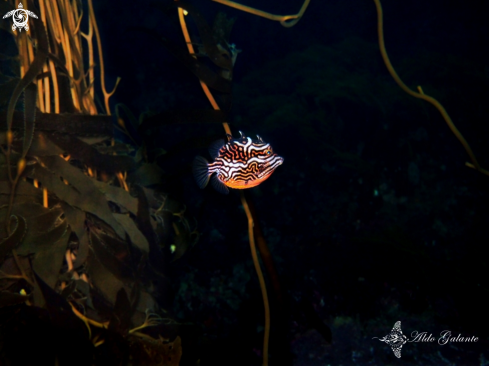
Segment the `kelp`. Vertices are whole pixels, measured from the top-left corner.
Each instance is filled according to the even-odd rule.
[[[391,76],[403,91],[413,97],[427,101],[437,109],[445,121],[451,131],[463,146],[470,158],[471,163],[467,162],[465,164],[466,166],[474,169],[485,175],[489,176],[489,171],[481,167],[476,158],[470,146],[453,122],[446,110],[440,102],[431,96],[425,94],[421,86],[417,87],[417,92],[409,88],[398,75],[391,63],[385,47],[383,27],[383,12],[380,0],[374,0],[377,13],[377,28],[380,51],[384,62]]]
[[[192,19],[197,27],[201,40],[205,54],[211,62],[220,68],[231,71],[233,67],[232,55],[221,44],[216,42],[221,40],[227,43],[228,39],[224,39],[215,37],[213,29],[208,24],[204,17],[197,10],[197,9],[185,0],[179,0],[174,3],[174,6],[185,10]],[[229,37],[230,30],[226,32]]]
[[[305,12],[311,0],[305,0],[301,8],[297,14],[293,15],[277,15],[266,12],[247,6],[228,0],[212,0],[214,1],[230,7],[262,17],[275,21],[279,21],[281,25],[288,28],[294,26],[301,18]]]
[[[25,218],[21,217],[18,217],[14,215],[11,221],[14,226],[11,230],[11,234],[6,237],[3,234],[2,236],[6,238],[0,242],[0,262],[4,262],[3,261],[6,255],[20,243],[23,239],[25,235],[27,226]]]
[[[73,158],[81,161],[91,168],[102,170],[111,173],[122,171],[126,171],[134,169],[136,165],[133,160],[124,156],[110,156],[99,153],[97,149],[75,137],[56,133],[47,136],[57,145]]]
[[[160,177],[154,165],[131,155],[135,148],[115,142],[109,102],[110,93],[106,93],[103,70],[101,80],[107,116],[98,114],[94,99],[94,71],[93,36],[97,39],[99,59],[103,65],[102,51],[92,7],[89,0],[88,34],[81,33],[82,6],[78,1],[39,2],[40,9],[36,9],[30,0],[24,5],[41,16],[27,33],[12,33],[19,49],[20,78],[13,78],[3,85],[0,106],[8,103],[7,109],[0,112],[0,242],[0,313],[2,325],[11,324],[3,317],[13,305],[19,307],[17,314],[24,316],[37,312],[48,314],[50,324],[93,347],[87,353],[97,354],[97,346],[120,344],[149,363],[155,358],[164,359],[163,365],[178,365],[181,355],[181,340],[175,333],[171,339],[160,335],[167,333],[159,315],[168,313],[155,299],[155,289],[162,289],[165,269],[165,256],[176,244],[179,257],[195,243],[198,237],[181,210],[165,206],[169,201],[164,192],[154,192]],[[89,51],[89,66],[85,68],[81,47],[82,37],[87,40]],[[62,361],[64,349],[52,347],[52,352]],[[20,112],[17,101],[23,93],[25,102]],[[165,242],[160,239],[168,232],[172,242]],[[179,324],[171,319],[172,328],[178,332]],[[146,334],[147,328],[159,329],[157,333]],[[61,334],[55,334],[53,339],[60,339]]]
[[[50,113],[43,113],[36,111],[36,131],[42,132],[55,133],[55,132],[63,134],[79,136],[100,136],[109,137],[113,135],[113,128],[111,116],[99,115],[88,115],[69,113],[60,114]],[[24,127],[23,125],[24,117],[20,111],[14,111],[11,129],[23,131]],[[6,121],[6,113],[0,113],[0,128],[5,131]]]
[[[119,350],[122,360],[128,360],[130,350],[132,359],[147,364],[178,365],[182,354],[179,326],[156,301],[156,292],[165,282],[165,266],[171,261],[177,260],[196,243],[199,235],[187,218],[185,206],[168,198],[166,194],[155,189],[164,172],[148,159],[144,138],[132,134],[172,123],[222,123],[226,133],[231,133],[225,112],[229,109],[233,67],[238,51],[227,42],[233,21],[222,18],[211,28],[197,10],[185,1],[175,1],[189,53],[164,37],[158,37],[159,41],[198,77],[214,111],[173,111],[137,121],[125,107],[115,108],[118,126],[136,146],[136,156],[131,155],[132,149],[122,144],[115,146],[109,99],[115,90],[106,91],[102,47],[91,0],[88,0],[88,33],[81,32],[83,11],[79,1],[40,2],[40,20],[30,29],[28,38],[23,32],[14,35],[19,50],[20,78],[10,80],[5,86],[9,93],[0,95],[0,104],[10,94],[7,111],[0,114],[0,141],[3,153],[0,164],[7,174],[0,174],[0,220],[2,240],[0,246],[0,307],[24,303],[20,312],[25,315],[38,311],[47,315],[60,330],[72,329],[76,339],[93,346],[94,355],[99,347]],[[265,307],[264,365],[268,364],[268,340],[270,321],[265,284],[254,246],[253,222],[257,218],[248,209],[246,198],[241,196],[248,218],[250,244],[263,295]],[[100,116],[95,103],[94,76],[95,42],[99,60],[100,80],[106,115]],[[192,17],[202,40],[199,52],[194,52],[184,21],[183,8]],[[306,0],[299,14],[277,18],[284,26],[291,26],[299,20],[308,5]],[[88,43],[88,66],[83,65],[82,38]],[[17,101],[23,92],[26,100],[23,112],[16,111]],[[57,348],[53,352],[65,362],[65,352]],[[221,93],[218,105],[209,88]],[[130,129],[126,127],[120,108],[130,120]],[[34,9],[33,2],[27,1],[26,8]],[[262,250],[267,244],[259,237]],[[261,253],[264,261],[272,260]],[[172,323],[172,331],[164,328]],[[177,149],[187,146],[184,141]],[[173,156],[170,150],[165,157]],[[164,332],[173,334],[170,339]]]

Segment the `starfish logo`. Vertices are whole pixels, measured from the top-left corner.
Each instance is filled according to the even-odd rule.
[[[407,337],[402,333],[401,326],[401,322],[397,321],[394,326],[390,333],[382,338],[372,337],[384,342],[389,345],[397,358],[401,358],[401,349],[404,344],[407,343]]]
[[[13,17],[13,24],[12,29],[14,32],[17,28],[21,32],[23,27],[24,31],[29,31],[28,20],[29,16],[38,19],[37,15],[31,11],[24,9],[22,3],[19,3],[18,8],[9,12],[3,16],[3,20],[4,19],[11,16]]]

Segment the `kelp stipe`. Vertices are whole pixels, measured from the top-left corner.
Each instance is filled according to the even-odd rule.
[[[275,21],[279,21],[282,26],[287,27],[291,27],[295,25],[301,18],[305,12],[311,0],[305,0],[300,10],[297,14],[291,15],[277,15],[266,12],[238,3],[228,0],[211,0],[227,6],[265,18],[271,20]]]
[[[416,98],[425,100],[437,108],[450,129],[463,146],[473,163],[466,162],[465,165],[478,171],[483,174],[489,176],[489,171],[481,167],[476,158],[470,146],[463,136],[456,127],[451,118],[442,105],[434,98],[425,94],[420,86],[418,86],[418,93],[408,87],[400,78],[392,65],[390,61],[385,47],[383,27],[383,12],[380,0],[374,0],[376,7],[378,20],[377,27],[380,51],[384,62],[391,76],[403,91]]]
[[[259,280],[264,306],[265,319],[263,347],[263,365],[268,366],[268,354],[270,330],[270,310],[268,296],[265,282],[258,258],[254,235],[254,215],[250,210],[244,191],[240,189],[240,196],[248,221],[248,229],[249,243],[256,272]],[[278,16],[261,11],[226,0],[214,0],[225,5],[237,8],[237,9],[270,19],[279,21],[284,27],[290,27],[296,24],[305,12],[310,0],[305,0],[301,9],[297,15],[287,16]],[[273,261],[268,251],[265,240],[261,237],[260,253],[263,260],[272,280],[277,299],[281,300],[282,296],[278,282],[278,278]],[[180,23],[189,54],[195,57],[195,53],[192,42],[189,35],[185,20],[186,13],[188,13],[189,5],[182,0],[176,0],[175,3],[178,8],[178,14]],[[221,110],[219,106],[206,83],[200,78],[200,83],[204,92],[215,111]],[[222,124],[226,134],[232,136],[228,122],[223,122]],[[233,62],[232,67],[236,58],[234,54],[232,58]],[[203,23],[200,23],[200,28],[202,28]],[[292,19],[291,23],[286,21]]]

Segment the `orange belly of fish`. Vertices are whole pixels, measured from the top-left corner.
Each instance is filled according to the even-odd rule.
[[[229,187],[235,189],[246,189],[251,188],[257,186],[266,180],[270,175],[267,176],[259,179],[247,181],[238,180],[240,181],[233,180],[223,181],[224,184]]]

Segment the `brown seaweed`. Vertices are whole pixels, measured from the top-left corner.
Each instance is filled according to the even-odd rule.
[[[113,126],[111,117],[103,115],[90,115],[65,113],[61,114],[51,113],[42,113],[36,110],[36,131],[43,132],[47,132],[80,136],[100,136],[111,137],[113,134]],[[14,111],[11,128],[14,130],[23,130],[24,115],[22,112]],[[6,113],[0,113],[0,130],[6,130]]]
[[[15,225],[11,230],[11,234],[1,241],[0,242],[0,262],[3,262],[5,255],[17,246],[22,240],[25,235],[26,231],[26,222],[24,218],[20,216],[13,215],[11,222]]]

